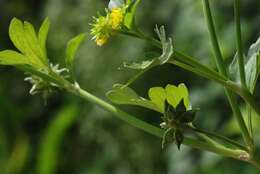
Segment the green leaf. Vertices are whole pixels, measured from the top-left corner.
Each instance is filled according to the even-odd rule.
[[[26,54],[27,50],[26,46],[27,44],[25,40],[24,39],[24,35],[23,24],[19,19],[15,18],[13,18],[10,24],[9,29],[9,36],[15,47],[20,51],[25,54]]]
[[[152,89],[151,87],[148,93],[149,97],[151,100],[157,107],[161,112],[164,112],[164,105],[166,98],[166,93],[164,88],[160,87],[153,87]]]
[[[83,33],[79,35],[70,40],[67,45],[66,54],[66,65],[70,72],[73,74],[73,65],[76,53],[79,47],[82,42],[86,37],[86,35],[87,34]]]
[[[183,84],[179,84],[177,88],[175,85],[167,85],[166,88],[166,94],[168,103],[172,105],[175,109],[176,108],[183,98],[184,102],[184,104],[187,110],[188,109],[190,108],[189,95],[187,87],[182,83]]]
[[[0,64],[3,65],[15,65],[28,64],[28,58],[23,55],[15,51],[9,50],[5,50],[0,52]]]
[[[139,96],[138,95],[135,91],[130,88],[120,84],[117,84],[113,86],[113,89],[106,94],[109,99],[114,103],[117,104],[121,104],[134,105],[144,107],[158,112],[162,112],[156,107],[156,105],[152,102]]]
[[[190,104],[189,99],[189,93],[187,88],[185,84],[183,83],[182,83],[178,85],[179,92],[182,96],[184,100],[184,105],[185,103],[186,108],[189,108]]]
[[[32,26],[27,22],[26,21],[24,25],[19,19],[15,18],[11,21],[9,28],[9,35],[11,40],[16,48],[28,58],[28,63],[29,63],[34,66],[40,68],[44,68],[45,66],[43,63],[43,62],[39,56],[40,54],[39,50],[35,47],[37,47],[35,44],[35,32]]]
[[[138,5],[140,2],[140,0],[131,0],[133,1],[129,2],[128,6],[129,4],[129,6],[126,13],[124,20],[124,25],[129,29],[133,29],[134,25],[135,25],[134,23],[136,10]]]
[[[260,55],[259,57],[260,49],[260,37],[255,43],[250,46],[247,57],[247,61],[245,66],[246,80],[247,85],[251,93],[254,93],[255,88],[256,84],[260,71],[260,65],[259,67],[260,61]]]
[[[45,58],[47,59],[48,56],[47,55],[46,43],[49,30],[50,26],[50,22],[49,18],[46,18],[43,22],[39,30],[38,34],[38,38],[41,49]]]
[[[39,42],[34,28],[32,24],[26,21],[24,23],[24,36],[28,45],[28,46],[31,50],[33,55],[34,54],[37,58],[39,58],[43,61],[41,62],[47,63],[47,59],[46,59],[44,54],[39,44]]]
[[[255,89],[256,84],[260,71],[260,55],[259,57],[260,49],[260,37],[255,43],[250,46],[247,57],[246,55],[245,58],[245,68],[246,84],[251,93],[253,94]],[[237,54],[236,54],[233,59],[232,63],[230,65],[229,70],[231,74],[236,81],[238,81],[240,80],[239,75],[238,58]]]
[[[255,86],[259,75],[259,67],[257,66],[260,59],[259,58],[259,53],[258,55],[254,55],[254,56],[250,58],[246,65],[245,69],[246,73],[247,85],[251,93],[254,93]]]

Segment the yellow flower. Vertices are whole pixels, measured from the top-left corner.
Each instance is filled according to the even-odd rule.
[[[108,40],[109,36],[105,35],[101,35],[103,36],[99,36],[95,38],[95,41],[98,46],[103,46]]]
[[[109,18],[111,25],[112,29],[116,30],[120,29],[124,19],[124,10],[121,8],[114,8],[113,10],[112,8]]]
[[[109,20],[107,16],[101,16],[97,18],[94,18],[94,23],[92,24],[91,35],[93,36],[92,39],[95,40],[96,44],[99,46],[100,46],[104,45],[107,41],[111,32],[111,27],[109,23]]]
[[[100,16],[96,18],[94,18],[94,20],[92,24],[91,35],[93,36],[92,39],[95,40],[96,44],[99,46],[101,46],[105,44],[108,40],[111,35],[113,35],[113,31],[115,30],[119,30],[123,24],[124,20],[125,10],[125,8],[115,8],[110,11],[105,11],[107,12],[106,16]]]

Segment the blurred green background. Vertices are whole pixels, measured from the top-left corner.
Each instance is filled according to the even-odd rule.
[[[255,174],[259,172],[247,164],[218,156],[211,153],[203,152],[183,146],[180,153],[174,145],[165,150],[161,150],[161,140],[134,128],[116,119],[112,115],[93,105],[73,96],[59,91],[50,97],[46,106],[40,95],[33,96],[29,95],[30,84],[24,82],[24,73],[10,67],[0,67],[0,174],[101,174],[105,173],[114,174],[196,174],[215,174],[220,173]],[[0,50],[14,48],[8,37],[8,27],[10,20],[14,17],[29,21],[38,27],[46,16],[50,17],[52,23],[48,41],[49,58],[55,63],[63,64],[66,44],[69,39],[82,32],[87,32],[88,36],[77,56],[77,79],[83,88],[106,100],[105,93],[116,83],[124,83],[137,72],[121,69],[123,61],[139,61],[145,59],[145,53],[151,48],[145,42],[124,36],[115,36],[108,44],[101,48],[96,46],[89,35],[92,16],[96,16],[98,11],[104,14],[104,8],[108,5],[108,0],[45,0],[0,0]],[[143,30],[151,35],[156,24],[166,26],[168,35],[173,38],[175,47],[197,57],[200,57],[200,61],[214,68],[207,31],[203,16],[201,2],[192,0],[153,0],[151,1],[142,1],[137,16],[137,22]],[[185,82],[190,89],[192,105],[200,108],[196,121],[199,126],[237,139],[241,138],[224,94],[222,87],[171,65],[165,65],[153,69],[148,72],[131,86],[140,94],[146,97],[147,92],[150,87]],[[232,0],[228,1],[222,1],[212,0],[218,33],[220,37],[221,47],[227,63],[230,63],[235,52],[235,41]],[[242,0],[242,19],[244,47],[246,51],[250,44],[255,41],[260,34],[260,15],[259,11],[260,1],[256,0],[247,1]],[[120,106],[125,110],[137,115],[142,119],[159,126],[160,118],[158,114],[141,108]],[[260,120],[254,119],[255,128],[259,127]],[[259,134],[255,134],[256,138],[260,138]],[[260,89],[258,84],[256,92]]]

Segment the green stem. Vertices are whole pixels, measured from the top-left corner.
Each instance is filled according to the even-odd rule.
[[[246,151],[248,150],[248,148],[241,144],[235,141],[224,136],[218,135],[220,134],[216,134],[212,132],[211,132],[201,129],[194,127],[190,127],[193,131],[205,134],[209,136],[210,137],[212,137],[218,139],[222,141],[230,144],[231,145],[240,149],[242,149]]]
[[[220,144],[219,143],[215,141],[211,138],[205,134],[197,132],[196,131],[197,136],[201,138],[206,141],[206,142],[215,146],[218,145],[222,145]]]
[[[135,127],[158,137],[162,137],[164,131],[161,129],[152,125],[140,120],[129,114],[104,101],[101,99],[93,95],[78,87],[74,87],[69,91],[80,97],[103,108],[104,109],[112,113],[120,119],[126,122]]]
[[[215,56],[214,55],[215,59],[219,72],[222,73],[220,74],[226,77],[228,76],[227,72],[222,55],[220,49],[214,25],[210,7],[209,0],[202,0],[203,2],[203,6],[209,32],[212,45]],[[225,87],[225,92],[227,96],[229,102],[233,111],[240,128],[244,139],[246,143],[249,147],[252,147],[252,138],[251,138],[248,130],[245,123],[235,97],[233,93],[229,90],[226,88]]]
[[[201,149],[215,153],[221,155],[228,157],[234,158],[238,160],[248,161],[248,159],[243,159],[240,157],[245,156],[249,156],[247,152],[242,150],[235,150],[221,146],[214,145],[198,141],[195,141],[192,139],[185,138],[183,143],[187,145],[189,145],[194,148]]]
[[[209,0],[202,0],[203,2],[203,6],[204,12],[206,19],[208,30],[209,32],[212,45],[213,51],[215,55],[215,61],[220,72],[223,76],[227,77],[227,72],[225,66],[225,65],[220,49],[218,42],[218,41],[214,25],[212,16],[210,7]]]
[[[202,71],[208,74],[212,74],[210,75],[213,76],[217,79],[218,79],[226,81],[229,79],[222,75],[221,75],[217,72],[211,69],[197,61],[198,60],[181,52],[177,50],[174,50],[173,59],[175,59],[175,58],[179,60],[180,61],[185,62],[185,63],[190,65],[201,71]]]
[[[168,63],[170,63],[182,68],[183,69],[188,70],[186,71],[192,72],[202,77],[204,77],[208,79],[212,80],[225,86],[227,85],[231,88],[232,88],[234,87],[226,83],[227,81],[221,78],[219,78],[210,73],[203,71],[199,69],[195,68],[180,61],[174,59],[170,59]]]
[[[236,43],[237,47],[238,61],[239,66],[240,80],[243,87],[246,88],[246,81],[245,74],[244,59],[243,52],[242,41],[241,30],[240,13],[240,0],[234,0],[234,12],[235,16],[236,30]]]
[[[122,120],[133,126],[158,137],[163,137],[164,132],[165,131],[161,129],[145,122],[123,111],[108,103],[93,95],[82,89],[77,85],[71,85],[67,90],[75,95],[80,97],[92,103],[97,105],[106,110],[110,112],[117,117]],[[247,152],[243,150],[233,149],[228,148],[223,146],[214,145],[186,137],[185,138],[183,144],[184,144],[193,148],[195,148],[212,152],[221,155],[228,157],[231,157],[236,159],[241,160],[240,156],[247,155]]]

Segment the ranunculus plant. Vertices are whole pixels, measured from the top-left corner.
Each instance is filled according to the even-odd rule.
[[[230,157],[250,163],[260,169],[260,161],[258,158],[253,135],[252,118],[252,111],[256,115],[260,116],[260,105],[254,96],[256,83],[260,72],[260,39],[251,45],[246,57],[242,45],[240,20],[240,0],[234,0],[234,11],[237,53],[230,68],[225,64],[218,40],[213,19],[209,0],[202,0],[203,8],[214,55],[212,56],[217,66],[217,70],[211,69],[200,62],[195,58],[180,51],[175,48],[173,40],[166,36],[165,26],[155,26],[155,32],[158,37],[152,37],[142,32],[135,20],[135,13],[141,0],[110,0],[108,8],[104,10],[104,15],[99,14],[91,23],[92,28],[90,32],[92,38],[99,47],[108,43],[110,37],[121,34],[144,40],[159,50],[156,56],[143,62],[125,62],[124,67],[130,69],[135,69],[138,73],[125,84],[115,84],[111,90],[106,93],[106,95],[114,105],[110,104],[103,100],[82,89],[76,79],[74,71],[74,61],[76,53],[81,43],[85,38],[85,33],[81,34],[70,40],[67,45],[65,63],[67,67],[61,67],[50,62],[46,48],[46,41],[50,25],[50,20],[46,18],[37,33],[32,23],[24,22],[16,18],[11,21],[9,29],[9,35],[12,42],[18,50],[4,50],[0,52],[0,64],[14,66],[27,74],[25,80],[33,84],[29,94],[42,93],[45,99],[55,90],[60,90],[71,93],[101,107],[127,123],[139,129],[158,137],[162,138],[162,148],[166,148],[168,144],[175,143],[180,151],[183,144],[184,145],[206,151],[209,151],[226,157]],[[138,95],[129,85],[149,70],[157,66],[162,66],[165,64],[172,64],[177,66],[197,75],[213,81],[223,86],[226,95],[240,129],[241,134],[243,138],[243,144],[237,141],[221,135],[217,133],[208,131],[200,128],[193,123],[199,108],[193,108],[189,98],[189,91],[185,84],[182,84],[152,87],[147,91],[148,99]],[[161,125],[152,125],[140,120],[136,117],[119,109],[116,105],[132,105],[149,109],[161,114]],[[244,117],[242,114],[240,105],[237,100],[240,97],[249,109]],[[230,76],[230,71],[235,72],[235,78]],[[245,116],[250,120],[247,124],[244,118]]]

